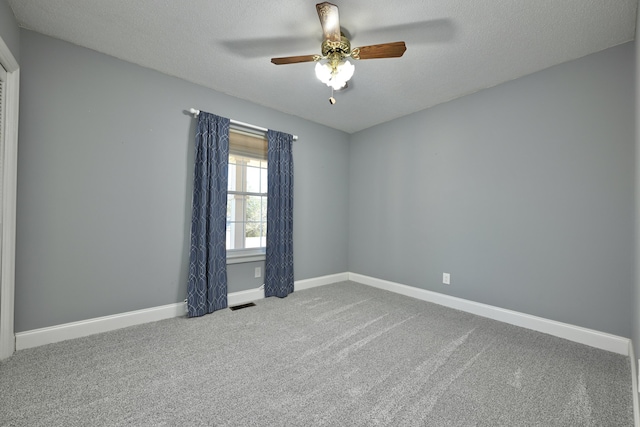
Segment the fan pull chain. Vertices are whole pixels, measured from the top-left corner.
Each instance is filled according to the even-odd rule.
[[[330,104],[333,105],[336,103],[336,100],[333,95],[334,95],[334,89],[335,88],[331,87],[331,95],[329,99]]]

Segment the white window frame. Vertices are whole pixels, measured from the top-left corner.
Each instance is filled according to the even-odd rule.
[[[231,249],[227,249],[227,264],[232,264],[253,262],[264,261],[266,256],[266,245],[265,247],[255,248]],[[265,139],[266,141],[266,132],[246,128],[240,125],[232,124],[229,129],[242,132],[252,134]],[[262,196],[266,197],[268,193],[255,193],[243,191],[233,192],[229,191],[229,193],[238,193],[251,196]]]

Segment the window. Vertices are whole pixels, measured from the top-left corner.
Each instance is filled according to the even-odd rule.
[[[266,244],[267,188],[267,140],[264,134],[255,134],[231,128],[229,135],[229,154],[228,177],[226,245],[228,257],[259,255],[265,254]]]

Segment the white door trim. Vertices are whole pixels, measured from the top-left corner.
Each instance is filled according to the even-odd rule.
[[[15,350],[14,317],[15,271],[15,244],[17,161],[19,97],[19,88],[20,72],[19,65],[15,58],[4,41],[0,37],[0,63],[7,72],[7,77],[5,86],[6,94],[6,105],[5,124],[2,128],[4,133],[4,159],[2,183],[2,236],[0,262],[0,360],[10,357]]]

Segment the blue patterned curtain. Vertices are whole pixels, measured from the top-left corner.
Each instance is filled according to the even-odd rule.
[[[267,132],[268,144],[268,187],[266,253],[265,268],[265,297],[274,296],[282,298],[294,291],[293,256],[293,176],[292,135],[270,130]]]
[[[189,317],[200,316],[227,307],[226,233],[226,220],[229,144],[229,119],[204,112],[199,112],[195,144],[196,146],[190,256],[187,303]]]

